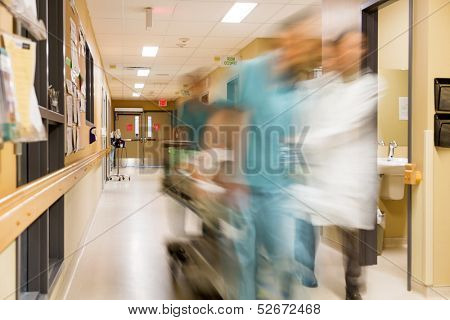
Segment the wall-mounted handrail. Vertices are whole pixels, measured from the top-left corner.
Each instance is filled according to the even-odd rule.
[[[6,248],[57,200],[69,190],[93,168],[94,168],[105,155],[109,153],[109,149],[104,149],[70,165],[27,184],[20,187],[14,192],[0,199],[0,253]]]

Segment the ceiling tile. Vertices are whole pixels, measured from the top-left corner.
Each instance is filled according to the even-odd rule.
[[[165,36],[151,35],[150,34],[145,36],[139,35],[133,35],[127,34],[122,36],[122,42],[123,46],[129,47],[133,47],[134,46],[138,47],[142,50],[143,45],[144,46],[162,46]]]
[[[167,35],[174,35],[182,37],[197,36],[206,36],[211,30],[215,24],[214,22],[178,22],[172,21],[167,30]]]
[[[218,56],[222,55],[229,54],[231,49],[225,49],[207,48],[197,48],[195,52],[193,53],[192,57],[211,57]]]
[[[151,68],[151,75],[156,74],[170,73],[174,73],[178,72],[181,67],[183,66],[182,64],[178,65],[174,65],[170,64],[172,65],[156,65]]]
[[[140,55],[137,56],[131,55],[127,56],[123,56],[123,64],[126,65],[135,65],[147,67],[151,67],[155,61],[156,58],[148,57],[143,57]]]
[[[123,54],[122,47],[120,46],[102,46],[101,49],[102,53],[108,56],[120,56]]]
[[[99,0],[89,0],[87,2],[89,13],[92,18],[122,18],[123,10],[123,1]]]
[[[92,21],[93,26],[96,34],[110,34],[115,35],[122,34],[123,30],[123,21],[120,19],[111,19],[97,18],[93,18]]]
[[[240,24],[222,23],[218,23],[211,32],[209,36],[218,37],[246,37],[256,30],[259,26],[258,24],[238,23]]]
[[[122,40],[123,37],[118,36],[113,34],[97,34],[96,36],[96,40],[98,44],[100,47],[107,46],[122,46],[123,43]],[[102,54],[104,53],[102,52],[101,52]]]
[[[163,47],[170,47],[174,48],[179,46],[176,45],[179,44],[184,43],[179,39],[181,38],[182,39],[184,37],[174,36],[166,36],[163,41],[162,44]],[[203,41],[204,37],[189,37],[187,42],[183,42],[185,43],[185,48],[187,48],[198,47],[202,41]]]
[[[270,19],[267,21],[270,23],[283,23],[283,21],[294,14],[295,14],[308,7],[309,6],[303,5],[287,5],[276,14]]]
[[[157,57],[156,60],[156,64],[161,65],[183,65],[186,61],[189,58],[187,57]]]
[[[193,48],[160,48],[158,52],[158,56],[163,57],[187,57],[191,56],[195,49]]]
[[[126,4],[124,12],[125,18],[138,19],[145,19],[145,8],[149,7],[153,8],[153,12],[152,17],[153,21],[166,21],[171,19],[177,1],[169,0],[160,0],[156,1],[152,0],[126,0]]]
[[[199,21],[204,22],[217,22],[221,20],[225,15],[232,5],[231,3],[221,2],[188,1],[180,1],[177,5],[173,14],[172,19],[175,21],[186,21],[195,22]]]
[[[186,65],[202,65],[207,66],[215,63],[214,56],[211,56],[207,57],[192,57],[187,60]]]
[[[265,23],[279,11],[284,7],[284,4],[264,4],[259,4],[243,21],[245,23]]]
[[[200,48],[214,48],[218,49],[225,48],[225,49],[234,48],[240,42],[245,38],[243,37],[208,37],[201,43]]]
[[[165,35],[169,24],[169,22],[163,21],[155,21],[152,26],[151,30],[147,30],[145,26],[145,19],[137,20],[128,19],[125,20],[124,29],[126,34],[133,35],[149,36],[150,35]]]
[[[255,32],[251,34],[251,37],[256,38],[271,38],[277,36],[282,26],[282,24],[262,24]]]

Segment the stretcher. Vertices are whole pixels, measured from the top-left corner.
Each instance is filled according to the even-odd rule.
[[[200,151],[196,149],[195,144],[187,141],[166,141],[164,145],[164,173],[163,185],[165,193],[180,205],[196,214],[202,220],[202,234],[198,236],[185,236],[167,241],[166,245],[172,277],[175,284],[185,282],[197,297],[204,299],[212,298],[217,299],[235,299],[237,295],[238,270],[231,230],[230,215],[234,213],[221,202],[220,195],[227,191],[220,186],[200,177],[190,170],[186,164],[192,163]]]

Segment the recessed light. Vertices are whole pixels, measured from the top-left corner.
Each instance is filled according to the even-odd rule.
[[[149,75],[150,71],[150,69],[138,69],[137,72],[137,76],[142,77],[147,77]]]
[[[159,47],[157,46],[144,46],[142,50],[142,56],[147,57],[154,57],[156,56],[159,49]]]
[[[134,88],[136,89],[140,89],[144,88],[144,83],[135,83]]]
[[[222,20],[222,22],[227,23],[240,23],[257,5],[257,3],[249,2],[243,3],[245,2],[236,2],[230,9],[226,14]]]
[[[134,97],[140,97],[140,93],[133,92],[132,95]]]

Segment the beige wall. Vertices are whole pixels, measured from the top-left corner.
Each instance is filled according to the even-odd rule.
[[[16,246],[14,241],[7,249],[0,253],[0,299],[15,299],[16,275]],[[14,154],[13,144],[8,142],[4,144],[0,151],[0,198],[12,192],[16,189],[16,157]],[[13,26],[12,17],[4,8],[0,6],[0,29],[11,33]]]
[[[378,58],[378,63],[381,86],[385,88],[384,94],[380,95],[378,107],[378,128],[379,138],[384,140],[387,144],[390,140],[394,140],[401,146],[407,146],[408,138],[408,121],[403,121],[399,120],[399,103],[398,98],[408,96],[408,32],[408,0],[400,0],[379,10],[378,23],[378,41],[379,45]]]
[[[432,166],[433,177],[424,176],[424,181],[418,186],[413,188],[413,275],[420,280],[437,285],[450,285],[450,252],[449,248],[450,238],[450,218],[448,200],[448,195],[450,191],[450,153],[449,149],[432,148],[434,160]],[[416,25],[414,29],[413,80],[413,162],[418,165],[419,170],[424,170],[424,130],[433,130],[434,103],[433,98],[433,78],[438,77],[450,77],[450,44],[446,30],[450,30],[450,5],[447,0],[414,0],[414,20]],[[426,209],[425,187],[427,179],[433,179],[433,189],[432,198],[433,209],[430,213]],[[431,221],[432,225],[432,235],[427,233],[426,225]],[[426,240],[431,236],[431,243]],[[431,265],[428,257],[431,257]]]
[[[435,285],[450,285],[450,252],[449,248],[450,240],[450,206],[448,202],[450,191],[450,149],[437,148],[434,154],[434,214],[433,218],[434,222],[433,248],[434,262],[434,270],[433,281]],[[443,77],[450,78],[450,44],[448,32],[450,29],[450,4],[448,0],[432,0],[430,4],[430,12],[436,12],[429,20],[429,40],[428,44],[429,48],[429,61],[428,86],[426,87],[428,91],[428,106],[432,114],[434,109],[433,91],[433,79],[437,77]]]
[[[64,212],[65,225],[64,236],[64,245],[65,257],[60,277],[55,285],[55,289],[52,293],[51,299],[64,299],[67,291],[70,287],[71,280],[76,269],[77,262],[83,251],[83,247],[86,242],[86,236],[100,197],[102,190],[101,180],[102,178],[102,168],[99,164],[95,169],[91,170],[84,178],[65,195]]]
[[[379,68],[379,80],[387,89],[379,96],[378,105],[378,138],[383,140],[387,144],[394,139],[397,142],[399,146],[408,146],[408,121],[399,120],[399,97],[408,97],[408,71],[389,69]]]
[[[379,57],[378,55],[379,66],[384,69],[389,69],[408,70],[408,40],[409,8],[408,0],[398,0],[390,5],[380,9],[378,15],[378,35]]]

